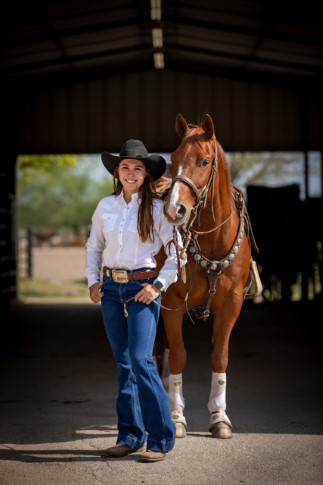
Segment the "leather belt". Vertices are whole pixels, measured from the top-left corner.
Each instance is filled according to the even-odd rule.
[[[134,270],[130,271],[123,269],[112,269],[105,266],[103,268],[103,274],[118,283],[126,283],[132,280],[146,279],[158,276],[157,275],[157,271],[151,269],[143,270]]]

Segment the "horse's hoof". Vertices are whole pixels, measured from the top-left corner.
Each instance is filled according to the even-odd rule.
[[[223,439],[228,439],[232,438],[233,435],[231,427],[226,423],[224,422],[219,422],[215,424],[214,425],[211,430],[212,438]]]
[[[182,438],[186,437],[187,433],[186,428],[184,424],[180,422],[176,423],[175,422],[176,434],[176,438]]]

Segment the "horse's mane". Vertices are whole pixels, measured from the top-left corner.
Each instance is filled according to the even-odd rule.
[[[223,149],[220,143],[216,140],[217,147],[218,153],[218,165],[220,168],[220,163],[226,177],[228,185],[229,190],[231,189],[232,185],[231,173],[229,167],[228,161],[227,160]]]

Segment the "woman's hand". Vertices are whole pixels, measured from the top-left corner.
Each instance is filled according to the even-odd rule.
[[[149,304],[154,300],[160,295],[161,291],[156,288],[153,284],[147,283],[142,283],[143,289],[138,292],[135,296],[134,299],[135,301],[139,301],[146,304]]]
[[[99,303],[101,300],[103,296],[103,293],[100,291],[102,284],[101,282],[96,282],[98,283],[94,283],[90,288],[89,286],[90,298],[93,303]]]

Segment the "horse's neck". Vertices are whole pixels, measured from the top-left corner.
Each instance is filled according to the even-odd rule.
[[[221,145],[215,140],[215,155],[217,159],[217,169],[214,181],[213,182],[213,186],[214,198],[212,195],[212,188],[210,188],[208,196],[210,206],[213,206],[213,211],[216,215],[216,222],[220,223],[219,219],[223,220],[223,217],[228,217],[232,208],[232,188],[231,175],[225,155]]]
[[[206,232],[210,236],[208,239],[212,240],[213,248],[226,246],[230,247],[236,234],[235,228],[239,223],[234,210],[232,195],[232,185],[228,171],[219,166],[214,182],[214,189],[210,188],[207,197],[207,202],[205,206],[201,211],[198,220],[196,220],[194,229],[201,233]]]
[[[217,173],[213,182],[213,191],[211,186],[208,193],[207,202],[207,207],[214,215],[215,223],[219,224],[229,216],[232,210],[232,186],[231,182],[230,173],[227,166],[225,161],[220,159],[218,163]]]

